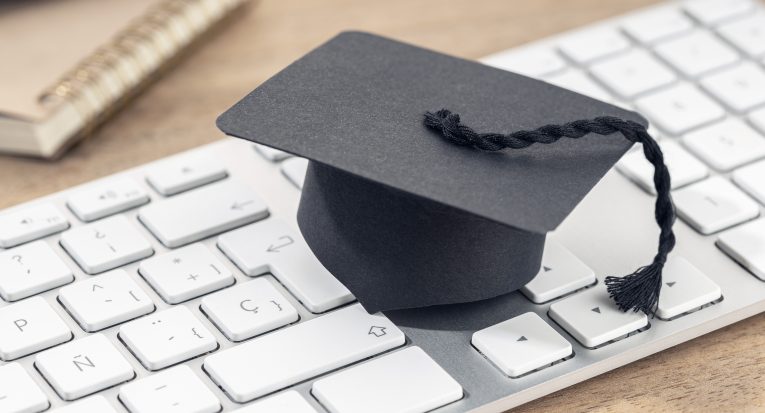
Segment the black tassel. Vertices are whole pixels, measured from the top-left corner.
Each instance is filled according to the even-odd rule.
[[[535,143],[548,144],[553,143],[564,137],[576,139],[591,133],[602,135],[608,135],[619,132],[627,139],[633,142],[642,144],[645,157],[654,167],[654,184],[657,194],[655,206],[655,219],[661,230],[658,251],[651,264],[640,268],[632,274],[622,277],[609,276],[605,278],[605,283],[610,296],[622,311],[642,311],[648,314],[654,314],[662,288],[662,271],[668,255],[675,245],[675,237],[672,229],[675,219],[675,213],[670,194],[670,175],[664,162],[661,150],[657,143],[648,133],[645,127],[635,122],[612,117],[600,117],[593,119],[579,120],[561,125],[545,125],[530,131],[517,131],[509,134],[489,133],[477,133],[471,128],[461,124],[459,115],[443,108],[435,113],[425,112],[424,125],[436,131],[443,137],[454,144],[473,147],[487,151],[499,151],[507,148],[518,149],[527,147]]]

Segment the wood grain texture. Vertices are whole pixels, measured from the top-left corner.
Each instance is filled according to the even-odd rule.
[[[653,0],[414,1],[410,0],[360,1],[353,0],[291,1],[265,0],[245,10],[206,40],[176,67],[96,133],[95,137],[77,146],[61,160],[54,163],[0,156],[0,209],[221,138],[214,124],[215,117],[244,94],[292,61],[341,30],[356,29],[371,31],[460,56],[474,58],[652,3]],[[680,411],[740,412],[765,410],[765,315],[759,315],[520,407],[516,412],[633,411],[673,412]]]

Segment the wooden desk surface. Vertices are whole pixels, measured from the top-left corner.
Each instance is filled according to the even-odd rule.
[[[363,2],[355,0],[294,1],[264,0],[241,15],[208,39],[195,51],[98,132],[94,138],[76,147],[63,159],[54,163],[0,156],[0,209],[221,138],[214,124],[215,117],[240,97],[293,60],[341,30],[350,29],[368,30],[464,57],[474,58],[655,2],[651,0],[420,1],[392,0]],[[765,401],[765,315],[759,315],[520,407],[517,412],[625,411],[640,410],[663,412],[686,411],[763,411]]]

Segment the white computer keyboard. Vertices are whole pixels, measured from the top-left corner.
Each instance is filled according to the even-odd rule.
[[[635,109],[650,119],[671,170],[678,216],[678,246],[666,269],[657,318],[616,311],[599,279],[627,273],[651,256],[656,234],[649,211],[653,200],[650,167],[637,152],[628,153],[583,202],[548,241],[539,275],[520,292],[480,303],[371,315],[315,259],[297,231],[295,216],[306,161],[242,141],[227,139],[0,212],[0,412],[219,412],[423,412],[502,411],[765,310],[765,219],[760,217],[765,197],[765,17],[761,2],[698,0],[663,4],[485,58],[486,63],[542,79],[606,101]]]

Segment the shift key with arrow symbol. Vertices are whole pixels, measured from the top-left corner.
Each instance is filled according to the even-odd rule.
[[[268,216],[268,208],[252,188],[232,180],[227,180],[183,193],[147,206],[139,210],[139,219],[165,246],[173,248],[194,242],[264,218]]]

